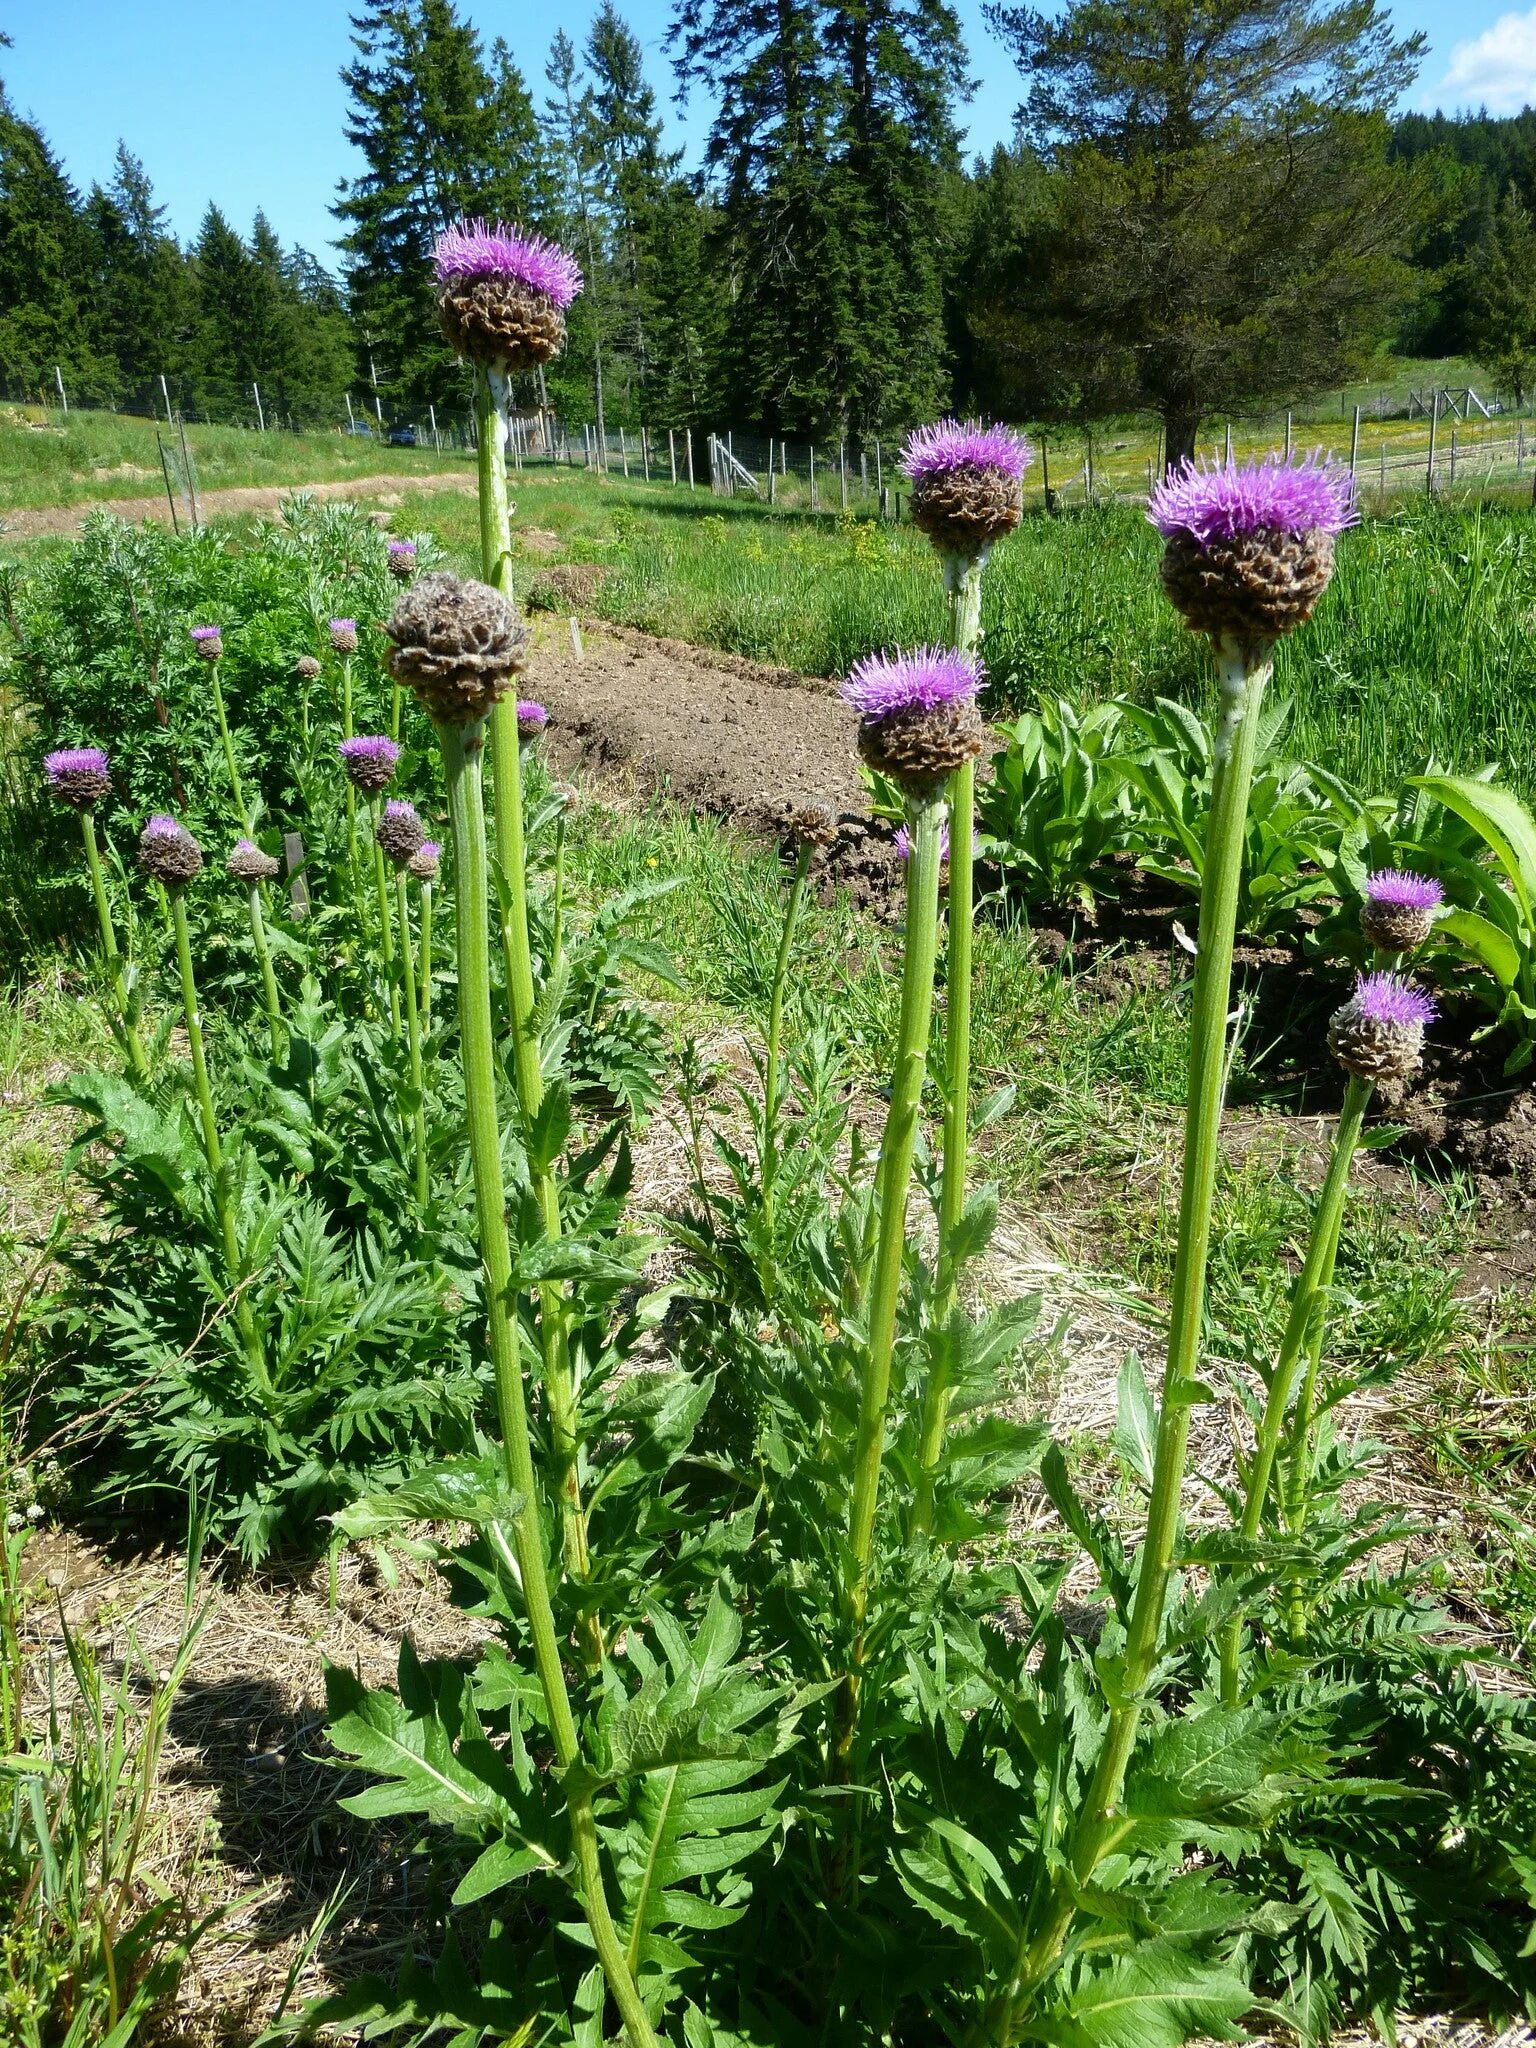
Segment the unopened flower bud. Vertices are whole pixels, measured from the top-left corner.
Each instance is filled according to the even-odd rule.
[[[329,643],[333,652],[343,655],[349,655],[356,652],[359,644],[358,628],[354,620],[334,617],[329,623]]]
[[[415,572],[417,556],[417,544],[407,540],[392,540],[387,543],[387,563],[390,574],[400,581],[410,581]]]
[[[243,837],[237,840],[226,861],[227,871],[233,876],[248,883],[268,881],[276,878],[281,870],[279,861],[264,851],[248,838]]]
[[[193,835],[175,818],[161,814],[150,818],[139,840],[139,863],[145,872],[168,888],[178,888],[201,872],[203,861],[201,849]]]
[[[413,804],[406,800],[391,799],[384,806],[375,829],[376,840],[386,857],[397,868],[406,866],[425,843],[424,826]]]
[[[311,682],[318,679],[323,672],[321,661],[312,655],[306,654],[299,657],[294,665],[294,675],[304,682]]]
[[[441,848],[438,842],[426,838],[406,863],[408,872],[420,882],[429,883],[436,879],[440,870]]]

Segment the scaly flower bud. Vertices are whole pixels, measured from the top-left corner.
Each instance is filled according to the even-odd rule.
[[[333,652],[344,655],[349,655],[357,651],[359,640],[358,629],[355,620],[334,617],[329,623],[329,643]]]
[[[1022,509],[1022,479],[1033,454],[1026,439],[1005,426],[989,427],[947,419],[911,433],[904,447],[902,466],[911,483],[910,507],[912,519],[941,553],[975,559],[983,556],[993,543],[1018,525]]]
[[[204,865],[201,849],[193,835],[174,817],[159,813],[148,820],[139,840],[139,863],[145,872],[168,888],[178,888],[196,876]]]
[[[406,864],[409,873],[420,882],[430,882],[436,879],[439,872],[441,856],[441,847],[439,843],[425,838],[419,847]]]
[[[536,701],[519,699],[517,703],[516,711],[519,739],[526,742],[538,738],[548,724],[549,714],[545,706]]]
[[[385,629],[395,644],[388,663],[394,677],[413,688],[431,717],[442,723],[471,724],[483,719],[523,665],[528,630],[504,597],[488,585],[465,581],[446,571],[431,571],[417,578],[401,596]]]
[[[398,744],[385,735],[361,735],[339,742],[338,753],[349,781],[359,790],[372,795],[386,788],[393,778],[401,751]]]
[[[424,826],[413,804],[405,800],[393,799],[386,802],[375,829],[375,836],[386,857],[398,868],[406,866],[425,843]]]
[[[503,224],[471,220],[458,223],[439,235],[433,255],[441,323],[446,338],[461,357],[508,374],[530,369],[553,358],[565,339],[565,311],[581,289],[581,273],[575,261],[555,243]]]
[[[299,657],[294,665],[294,675],[304,682],[311,682],[318,679],[323,672],[321,662],[312,655],[306,654]]]
[[[406,540],[390,540],[387,544],[387,565],[390,573],[398,580],[409,581],[415,573],[417,554],[416,543]]]
[[[280,872],[280,861],[265,852],[246,836],[237,840],[226,861],[227,871],[236,878],[249,883],[274,880]]]
[[[210,663],[217,663],[223,655],[222,627],[218,625],[204,625],[191,628],[190,635],[195,651],[200,658]]]

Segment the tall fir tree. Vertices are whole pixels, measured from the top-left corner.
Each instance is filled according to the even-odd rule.
[[[38,127],[19,118],[0,88],[0,381],[22,395],[39,395],[53,388],[56,368],[82,397],[109,398],[117,381],[115,361],[100,345],[100,309],[93,294],[93,239],[81,199]]]
[[[1481,363],[1522,410],[1536,380],[1536,224],[1512,179],[1484,238],[1464,268],[1463,277],[1469,337]]]
[[[610,346],[609,275],[597,189],[598,167],[592,155],[592,125],[588,113],[590,89],[571,38],[562,28],[555,33],[546,65],[545,135],[559,190],[557,234],[575,252],[583,269],[583,290],[568,312],[568,347],[549,372],[550,388],[558,393],[561,410],[574,421],[594,421],[600,445],[605,445],[608,415],[607,368]]]

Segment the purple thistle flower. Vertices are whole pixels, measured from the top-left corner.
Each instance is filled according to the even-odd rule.
[[[1020,482],[1034,454],[1026,437],[1003,425],[985,426],[949,418],[912,432],[903,448],[902,469],[912,482],[962,467],[997,470]]]
[[[1147,517],[1165,539],[1186,533],[1204,547],[1215,537],[1230,538],[1266,529],[1296,534],[1320,530],[1334,536],[1357,521],[1354,484],[1347,470],[1319,451],[1290,462],[1277,452],[1231,465],[1187,461],[1160,481],[1149,495]]]
[[[166,814],[157,814],[150,817],[145,826],[142,837],[152,839],[179,839],[182,835],[184,828],[176,818]]]
[[[1389,971],[1377,971],[1357,976],[1354,996],[1361,1017],[1373,1024],[1422,1029],[1439,1014],[1433,998],[1418,985],[1406,977]]]
[[[526,233],[499,221],[462,220],[438,236],[432,257],[438,286],[485,277],[509,278],[548,298],[559,309],[567,308],[582,288],[582,274],[575,260],[554,242],[533,233]]]
[[[418,815],[414,804],[405,799],[391,799],[386,801],[384,808],[384,815],[389,818],[406,820],[415,819]]]
[[[340,741],[337,752],[345,765],[359,760],[386,764],[391,770],[399,763],[400,747],[396,742],[384,735],[360,735]]]
[[[58,786],[63,778],[78,775],[106,776],[109,771],[109,756],[103,748],[91,746],[54,750],[45,756],[44,769],[51,784]]]
[[[421,847],[418,851],[424,862],[430,862],[434,865],[440,861],[442,850],[440,843],[429,839],[424,841]]]
[[[391,556],[414,557],[417,552],[417,545],[414,541],[393,539],[387,542],[387,553]]]
[[[214,624],[190,627],[190,637],[196,644],[221,638],[223,626]]]
[[[516,718],[520,739],[535,739],[547,726],[549,714],[545,706],[535,700],[518,700],[516,706]]]
[[[864,658],[851,669],[841,688],[842,699],[867,719],[877,721],[904,713],[930,712],[945,706],[971,703],[981,686],[982,674],[979,660],[944,647],[921,647],[907,654],[875,654]]]
[[[1439,881],[1407,871],[1387,870],[1374,873],[1368,877],[1366,895],[1368,903],[1422,911],[1437,908],[1444,899],[1444,889]]]

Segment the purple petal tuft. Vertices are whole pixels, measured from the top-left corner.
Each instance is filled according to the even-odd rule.
[[[1414,982],[1390,971],[1378,971],[1357,976],[1355,996],[1363,1016],[1373,1022],[1409,1027],[1424,1028],[1437,1014],[1437,1007],[1431,996]]]
[[[1203,545],[1218,537],[1233,537],[1261,530],[1277,530],[1295,534],[1319,530],[1335,535],[1357,521],[1353,479],[1347,470],[1319,451],[1290,462],[1274,451],[1260,459],[1226,465],[1188,462],[1163,478],[1149,496],[1147,517],[1165,538],[1185,532]]]
[[[61,776],[84,773],[107,774],[109,767],[109,757],[106,750],[93,746],[54,750],[45,756],[44,768],[50,782],[57,782]]]
[[[949,418],[911,432],[904,446],[901,466],[911,481],[962,467],[999,470],[1015,480],[1021,480],[1034,454],[1027,439],[1005,425],[984,426]]]
[[[564,310],[582,290],[582,274],[575,260],[559,245],[536,234],[524,232],[499,221],[462,220],[444,231],[436,242],[433,259],[438,285],[487,277],[510,278],[540,293]]]
[[[1422,910],[1436,908],[1444,899],[1444,890],[1439,881],[1407,871],[1387,870],[1374,873],[1368,877],[1366,896],[1370,903]]]
[[[878,720],[900,713],[929,710],[974,699],[981,685],[982,671],[978,660],[947,648],[923,647],[906,654],[874,654],[860,661],[850,671],[841,689],[843,700],[867,718]]]

